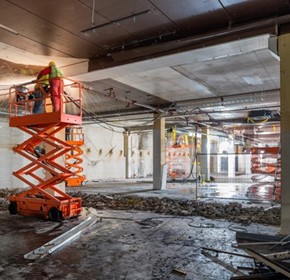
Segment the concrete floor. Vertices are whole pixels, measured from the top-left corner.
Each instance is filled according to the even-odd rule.
[[[155,279],[153,280],[187,279],[208,280],[213,279],[224,280],[228,279],[235,274],[201,254],[201,247],[205,246],[227,251],[238,252],[230,246],[235,240],[236,231],[245,231],[253,233],[275,235],[280,231],[277,227],[251,223],[248,227],[223,220],[210,220],[205,218],[193,216],[186,217],[170,216],[147,212],[134,211],[100,210],[90,209],[92,218],[103,217],[102,221],[97,223],[74,241],[42,259],[30,261],[24,259],[24,255],[49,241],[78,224],[86,217],[84,216],[56,223],[32,217],[11,216],[5,211],[0,213],[0,233],[1,237],[0,264],[0,279],[22,280],[27,279],[46,280],[69,279],[87,280],[91,279],[110,280],[116,279],[137,280]],[[80,188],[70,188],[69,191],[80,191],[94,194],[98,193],[107,195],[114,194],[133,194],[143,196],[153,196],[185,199],[218,200],[224,202],[240,200],[250,205],[257,203],[266,207],[273,202],[269,195],[272,191],[271,186],[261,186],[253,188],[251,184],[212,184],[196,186],[195,182],[175,182],[167,184],[167,189],[160,191],[152,190],[152,180],[127,180],[110,182],[91,182]],[[253,261],[243,258],[230,255],[219,254],[218,258],[223,262],[234,267],[241,266],[253,267]],[[183,275],[177,273],[182,270]]]
[[[115,194],[132,194],[147,197],[164,197],[180,199],[190,199],[207,201],[212,200],[221,202],[238,201],[243,201],[252,204],[262,204],[266,207],[273,205],[275,202],[273,195],[273,185],[268,183],[238,183],[240,182],[232,183],[215,183],[197,184],[193,181],[182,181],[170,182],[166,184],[166,189],[162,190],[153,190],[153,184],[151,179],[140,180],[132,179],[126,180],[106,181],[88,182],[85,186],[78,188],[69,188],[70,191],[80,191],[95,194],[97,193],[106,195]]]
[[[228,279],[235,274],[201,254],[201,247],[205,246],[235,252],[231,245],[235,240],[236,231],[248,231],[254,233],[275,235],[279,231],[276,227],[253,224],[245,226],[221,220],[214,221],[198,217],[175,217],[145,212],[125,211],[98,211],[94,209],[89,209],[93,218],[103,217],[102,221],[97,223],[84,233],[76,240],[41,259],[34,261],[24,260],[24,255],[71,228],[82,220],[85,216],[57,223],[46,221],[31,217],[11,216],[6,212],[0,212],[1,225],[0,230],[1,237],[0,264],[0,279],[22,280],[27,279],[45,280],[52,279],[84,280],[93,279],[107,280],[120,279],[126,280],[167,279],[189,279],[206,280],[215,279],[223,280]],[[241,266],[253,266],[253,260],[219,253],[218,259],[234,267]],[[180,275],[178,271],[182,271],[184,275]]]

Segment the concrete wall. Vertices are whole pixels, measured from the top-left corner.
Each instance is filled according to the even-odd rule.
[[[83,129],[85,137],[85,144],[82,148],[84,153],[83,158],[84,161],[82,165],[84,169],[83,175],[86,175],[88,181],[99,180],[125,179],[125,173],[124,140],[122,130],[111,131],[96,125],[84,125]],[[0,140],[0,156],[1,160],[0,167],[0,188],[21,188],[27,186],[11,174],[13,172],[24,166],[27,162],[24,158],[12,151],[13,147],[23,142],[28,136],[18,129],[9,127],[8,121],[2,119],[0,122],[1,135]],[[131,178],[138,178],[151,177],[153,172],[152,147],[153,144],[152,133],[143,132],[145,133],[134,133],[130,134],[129,147],[129,165]]]
[[[152,132],[142,132],[140,133],[132,133],[130,136],[129,157],[130,155],[129,166],[131,173],[131,178],[142,178],[151,177],[153,173],[153,137]]]
[[[19,155],[12,151],[12,148],[23,141],[25,136],[19,129],[9,127],[8,121],[1,120],[0,125],[1,134],[0,141],[0,156],[1,160],[0,165],[0,178],[1,176],[0,184],[0,188],[6,188],[10,189],[15,188],[21,188],[25,186],[22,182],[12,175],[12,171],[18,170],[20,168],[24,166],[25,160]]]
[[[84,125],[83,129],[85,136],[85,143],[83,147],[83,163],[84,173],[86,176],[88,181],[96,180],[117,179],[124,179],[126,175],[125,173],[124,140],[122,131],[115,130],[115,132],[109,130],[96,125]],[[152,165],[153,167],[152,158],[152,133],[135,133],[130,134],[129,143],[129,152],[128,150],[130,174],[132,178],[140,178],[152,176]]]
[[[122,132],[114,132],[95,125],[84,125],[83,128],[85,145],[82,148],[84,153],[83,158],[84,162],[83,163],[84,173],[88,180],[111,179],[120,178],[124,178],[125,174],[125,164],[123,146],[123,136]]]

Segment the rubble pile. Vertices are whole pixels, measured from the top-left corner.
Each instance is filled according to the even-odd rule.
[[[5,189],[0,189],[0,211],[4,211],[8,210],[9,203],[8,198],[11,195],[15,193],[16,192],[11,190]]]
[[[8,198],[9,198],[10,195],[17,194],[26,190],[25,188],[18,188],[14,189],[0,189],[0,211],[4,211],[8,210],[9,202]]]
[[[236,202],[224,203],[200,201],[188,200],[180,200],[167,198],[131,196],[127,196],[115,195],[109,196],[98,194],[89,194],[82,192],[70,192],[69,194],[75,197],[82,197],[84,207],[92,207],[96,209],[132,210],[145,211],[149,211],[162,214],[182,216],[200,216],[212,219],[225,219],[234,222],[246,224],[250,224],[252,222],[273,225],[280,225],[280,208],[275,207],[264,210],[266,208],[255,206],[243,206],[243,204]],[[19,190],[0,189],[0,211],[7,211],[9,203],[8,198],[11,195],[19,192]]]
[[[83,207],[92,207],[96,209],[132,210],[145,211],[172,215],[187,216],[202,216],[211,219],[225,219],[231,221],[245,224],[249,224],[252,222],[273,225],[280,225],[280,208],[273,207],[266,210],[262,207],[252,206],[243,207],[242,204],[235,202],[224,204],[216,202],[210,202],[187,200],[178,200],[167,198],[148,197],[130,196],[124,196],[116,195],[108,196],[97,194],[87,194],[82,192],[70,193],[70,195],[83,198]]]
[[[9,202],[7,199],[1,198],[0,199],[0,211],[4,211],[8,210]]]

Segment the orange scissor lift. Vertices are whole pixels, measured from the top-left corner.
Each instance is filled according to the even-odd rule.
[[[25,94],[21,94],[21,100],[20,97],[19,87],[11,87],[9,95],[9,99],[10,127],[16,127],[29,135],[29,138],[17,146],[12,150],[24,157],[29,163],[12,174],[29,186],[29,189],[19,194],[10,196],[9,212],[12,214],[18,214],[26,216],[40,216],[55,221],[72,217],[79,215],[81,211],[81,198],[74,198],[67,194],[55,186],[75,174],[69,169],[61,165],[57,160],[73,149],[73,146],[57,137],[57,133],[61,133],[67,126],[82,124],[82,98],[81,91],[82,87],[80,83],[65,78],[65,85],[61,100],[61,110],[58,112],[52,112],[52,105],[50,99],[40,83],[39,85],[44,97],[37,99],[43,101],[43,108],[42,113],[36,114],[32,114],[33,105],[36,99],[29,98],[33,92],[35,83],[25,83]]]
[[[86,176],[82,174],[83,170],[81,166],[83,160],[82,158],[83,152],[81,148],[84,144],[84,134],[81,127],[73,126],[75,127],[67,127],[66,130],[66,143],[67,143],[73,147],[73,149],[69,152],[65,154],[65,165],[69,170],[73,171],[74,175],[65,179],[67,187],[77,187],[83,185],[86,178]]]

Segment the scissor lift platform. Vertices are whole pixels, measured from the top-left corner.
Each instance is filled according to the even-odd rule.
[[[10,196],[9,199],[10,203],[9,210],[11,214],[18,214],[26,216],[39,216],[56,221],[76,216],[80,214],[81,210],[81,198],[73,198],[55,186],[61,183],[67,178],[74,175],[72,171],[58,163],[57,159],[63,156],[74,148],[73,146],[60,139],[57,134],[69,126],[82,124],[82,113],[81,84],[70,80],[64,88],[71,92],[71,95],[66,92],[62,94],[61,103],[61,110],[58,112],[51,112],[52,108],[49,96],[43,90],[43,112],[38,114],[32,114],[32,109],[34,100],[27,97],[33,93],[34,83],[26,84],[27,88],[26,93],[19,103],[19,98],[17,98],[19,87],[14,87],[10,89],[9,105],[10,111],[10,126],[18,128],[30,136],[27,140],[12,149],[14,151],[27,159],[29,163],[12,174],[29,186],[29,189],[19,194]]]

